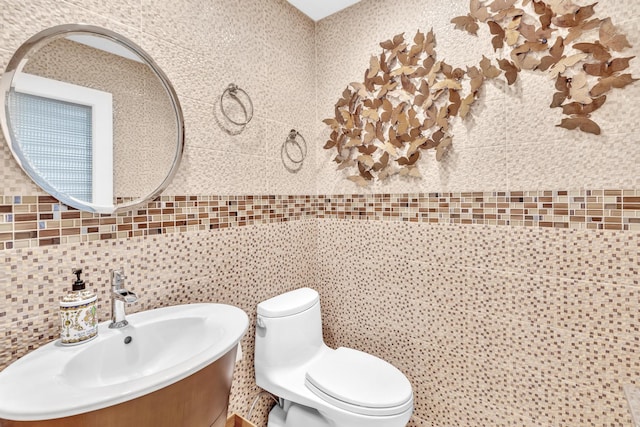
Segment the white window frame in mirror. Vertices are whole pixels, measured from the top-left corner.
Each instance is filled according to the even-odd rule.
[[[112,94],[110,93],[25,73],[19,73],[14,78],[14,90],[17,92],[75,104],[84,105],[92,109],[92,199],[89,203],[95,207],[97,211],[109,211],[113,209],[113,119]]]

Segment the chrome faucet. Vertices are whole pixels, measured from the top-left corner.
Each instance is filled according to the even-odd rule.
[[[129,304],[137,301],[137,295],[134,293],[124,289],[124,274],[123,270],[111,270],[111,277],[112,288],[111,295],[112,319],[109,328],[121,328],[128,325],[125,315],[125,303]]]

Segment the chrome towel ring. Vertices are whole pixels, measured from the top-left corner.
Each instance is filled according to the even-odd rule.
[[[307,144],[305,139],[299,132],[294,129],[292,129],[282,145],[281,150],[281,159],[286,169],[292,172],[296,172],[300,170],[307,155]]]
[[[235,83],[231,83],[222,94],[220,98],[220,109],[225,118],[235,125],[244,126],[248,124],[253,117],[254,110],[252,101],[247,92],[240,88]],[[229,112],[225,110],[224,103],[224,98],[231,98],[239,105],[244,115],[244,121],[239,120],[236,118],[235,120],[231,118]],[[244,98],[246,102],[244,102],[239,98]]]

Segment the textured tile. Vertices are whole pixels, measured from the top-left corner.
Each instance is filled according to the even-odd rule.
[[[230,125],[221,116],[218,103],[210,104],[201,102],[197,100],[185,97],[182,101],[186,127],[190,145],[208,149],[213,149],[228,152],[231,157],[239,154],[259,156],[265,155],[265,141],[264,137],[266,124],[263,119],[254,116],[250,123],[242,128]]]
[[[491,102],[491,108],[478,108],[470,122],[465,123],[467,136],[462,137],[455,127],[454,153],[439,173],[440,179],[435,181],[428,171],[423,174],[429,183],[417,184],[421,191],[431,191],[438,188],[451,191],[482,188],[488,190],[495,177],[490,175],[494,168],[477,171],[481,178],[475,181],[471,179],[461,186],[449,179],[452,170],[465,169],[458,162],[459,148],[470,146],[485,147],[500,143],[506,136],[508,145],[507,162],[508,185],[510,189],[525,189],[546,187],[583,188],[587,186],[615,187],[617,182],[629,187],[636,187],[634,167],[637,162],[634,149],[623,146],[634,142],[620,135],[637,134],[634,121],[629,122],[625,117],[633,117],[634,106],[628,103],[638,89],[638,85],[611,94],[609,101],[593,118],[602,125],[603,135],[596,137],[577,131],[568,131],[555,126],[561,121],[561,111],[548,109],[555,87],[544,73],[521,72],[519,81],[512,87],[505,87],[493,82],[487,84],[487,98],[479,99],[478,104]],[[376,43],[386,38],[379,29],[392,29],[395,21],[378,26],[377,16],[388,16],[388,9],[397,5],[383,5],[378,2],[370,1],[323,20],[317,25],[318,60],[318,112],[320,117],[332,116],[333,105],[344,87],[350,82],[360,80],[362,71],[368,67],[368,56],[379,51]],[[436,26],[436,38],[440,40],[438,53],[455,65],[474,55],[480,56],[484,51],[479,45],[491,36],[483,25],[479,36],[463,42],[467,37],[463,31],[454,30],[447,20]],[[337,176],[329,170],[323,170],[320,182],[324,183],[326,192],[369,192],[341,182],[346,176]],[[413,17],[422,17],[420,10],[435,7],[416,0],[401,7],[413,8],[412,17],[404,22],[404,31],[411,29]],[[412,184],[392,178],[384,191],[396,192],[400,188],[413,188]],[[619,5],[608,4],[598,6],[599,15],[606,16],[608,10],[621,10]],[[632,40],[635,35],[635,21],[628,21],[621,27],[628,31]],[[364,8],[380,11],[380,15],[362,17]],[[332,167],[329,159],[319,159],[319,166]],[[358,18],[362,25],[356,27],[345,23]],[[421,171],[427,170],[428,163],[422,160],[418,163]],[[477,160],[477,164],[486,165],[486,156]],[[444,16],[457,16],[450,10],[442,12]],[[462,44],[467,48],[462,51],[456,48]],[[331,67],[332,63],[340,63],[342,67]],[[630,115],[619,115],[620,111],[627,111]],[[567,167],[566,159],[571,159],[572,165]],[[463,4],[459,14],[466,13]],[[635,55],[635,48],[627,54]],[[608,149],[602,151],[603,142]]]
[[[623,384],[637,384],[640,371],[637,357],[640,347],[636,339],[619,335],[615,336],[596,334],[584,334],[562,331],[564,344],[560,366],[564,367],[558,372],[557,377],[585,388],[590,388],[612,393],[621,393]]]
[[[495,146],[504,147],[510,139],[510,129],[509,122],[505,119],[506,113],[504,95],[492,99],[490,96],[479,98],[473,106],[467,119],[456,126],[456,134],[459,126],[465,131],[465,138],[462,142],[462,148],[479,148],[491,146]],[[488,85],[484,92],[492,92]],[[458,147],[458,139],[456,135],[455,142]]]
[[[627,188],[635,188],[638,175],[633,172],[638,161],[636,152],[627,146],[631,143],[617,135],[600,135],[599,139],[584,137],[588,141],[567,143],[568,134],[559,139],[546,139],[536,143],[518,146],[509,146],[507,150],[507,165],[509,181],[509,189],[514,190],[553,188],[588,188],[596,185],[605,188],[616,186]],[[567,157],[572,160],[569,166],[566,161]],[[603,142],[609,148],[602,150]]]
[[[483,187],[490,191],[505,188],[507,184],[506,153],[504,147],[488,147],[480,149],[454,149],[450,151],[440,164],[440,186],[450,191],[471,191]]]
[[[522,252],[524,246],[512,247],[517,242],[525,242],[520,228],[512,228],[518,235],[507,251],[519,252],[518,260],[533,258],[529,264],[517,261],[519,268],[509,271],[510,261],[502,264],[503,271],[493,269],[499,261],[487,262],[487,269],[459,269],[455,261],[464,262],[465,255],[455,258],[457,244],[468,258],[481,258],[482,235],[492,229],[478,228],[478,236],[469,241],[462,238],[476,227],[464,227],[465,232],[458,234],[455,227],[439,227],[435,233],[425,232],[425,225],[387,226],[386,231],[368,223],[323,220],[320,224],[320,282],[324,283],[323,310],[329,313],[328,334],[334,345],[345,345],[364,349],[408,368],[406,372],[416,389],[416,417],[434,425],[573,425],[573,420],[584,419],[585,425],[601,425],[599,420],[615,423],[625,419],[624,407],[601,414],[599,409],[590,410],[588,415],[577,415],[573,406],[573,392],[566,390],[563,381],[579,384],[595,406],[603,408],[610,402],[620,406],[619,386],[623,381],[633,382],[638,375],[636,360],[637,344],[627,341],[604,344],[608,337],[635,336],[635,288],[613,286],[611,293],[595,282],[583,282],[588,288],[564,286],[538,274],[563,275],[597,274],[613,278],[601,268],[612,259],[609,245],[617,238],[610,233],[582,232],[572,233],[530,229],[532,233],[525,240],[533,250],[538,242],[543,257],[553,255],[554,262],[535,257],[535,252]],[[390,257],[364,253],[350,264],[330,260],[345,260],[360,247],[359,242],[367,238],[372,247],[380,247],[379,241],[389,241],[391,235],[402,237],[397,247],[387,245]],[[438,259],[432,248],[453,256],[451,264],[416,264],[401,260],[403,254],[413,260],[415,248],[424,248],[430,260]],[[377,332],[376,319],[384,317],[391,332]],[[598,257],[581,252],[582,242],[586,238],[588,242],[584,247],[603,252]],[[386,277],[385,286],[378,290],[369,283],[377,277]],[[333,242],[348,230],[353,238],[338,246]],[[552,242],[557,232],[562,237],[557,247]],[[521,265],[531,265],[531,275],[523,272]],[[582,333],[598,333],[594,342]],[[592,394],[596,388],[605,388],[604,394]],[[416,363],[416,351],[423,360]],[[591,287],[603,297],[589,292]],[[358,298],[358,308],[350,303]],[[581,333],[573,334],[569,331],[576,328]],[[465,378],[460,382],[455,380],[456,375]],[[566,298],[559,293],[569,291]]]
[[[623,26],[630,21],[637,21],[638,13],[640,11],[638,8],[638,4],[632,0],[614,1],[616,0],[604,0],[599,2],[596,11],[599,16],[606,16],[611,17],[614,24]]]
[[[625,246],[619,235],[609,232],[592,232],[576,230],[530,229],[521,228],[512,230],[512,241],[511,246],[514,256],[512,269],[525,268],[534,273],[549,274],[583,280],[603,280],[610,283],[629,283],[627,279],[629,270],[625,271],[622,261],[626,253]]]
[[[285,0],[273,0],[275,1],[262,2],[264,10],[265,31],[269,36],[267,40],[270,52],[286,51],[290,55],[297,58],[297,62],[306,62],[305,56],[299,57],[298,54],[307,55],[314,55],[315,49],[315,25],[313,21]],[[289,64],[281,64],[287,67]]]
[[[276,51],[266,58],[265,79],[265,117],[269,119],[284,122],[293,122],[293,124],[305,123],[310,120],[315,119],[315,112],[313,107],[315,102],[315,78],[314,67],[308,60],[304,60],[306,53],[300,52],[301,60],[283,64],[282,58],[286,56],[286,51]]]
[[[94,13],[101,15],[125,25],[137,28],[140,28],[141,24],[142,8],[142,0],[137,0],[124,3],[106,3],[99,1],[70,0],[67,2],[82,8],[87,9]]]
[[[59,2],[44,0],[37,0],[32,2],[11,2],[3,8],[3,24],[1,28],[1,38],[3,48],[13,52],[26,40],[40,31],[53,26],[77,22],[102,26],[106,26],[109,21],[104,17],[64,2]]]
[[[562,391],[562,396],[559,403],[558,425],[565,425],[628,425],[632,424],[626,400],[622,392],[610,393],[596,389],[577,388],[570,384],[567,384]]]
[[[185,1],[168,4],[154,0],[142,0],[142,26],[145,32],[182,47],[207,54],[215,53],[219,47],[226,47],[230,44],[241,41],[243,37],[254,35],[258,39],[262,34],[263,22],[262,9],[257,1],[246,8],[239,8],[231,0],[201,1]]]
[[[210,149],[204,149],[187,144],[180,168],[174,180],[167,190],[166,194],[184,194],[184,189],[191,188],[194,193],[204,195],[215,193],[227,195],[238,194],[249,194],[251,189],[255,190],[257,194],[264,194],[266,190],[264,175],[265,171],[264,158],[259,156],[245,155]],[[245,171],[252,171],[251,175],[245,175]],[[211,167],[212,163],[216,167]]]
[[[615,336],[631,336],[638,332],[637,308],[640,303],[637,287],[632,287],[568,280],[553,280],[550,286],[549,304],[556,313],[554,322],[557,326],[577,333],[588,334],[598,337]]]

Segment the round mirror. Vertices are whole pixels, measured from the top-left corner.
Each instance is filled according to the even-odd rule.
[[[165,75],[146,52],[125,37],[106,29],[85,25],[62,25],[42,31],[28,40],[16,51],[0,81],[2,98],[0,120],[5,138],[17,162],[37,185],[66,205],[85,211],[108,213],[127,210],[157,197],[168,185],[178,168],[184,148],[184,125],[182,112],[176,93]]]

